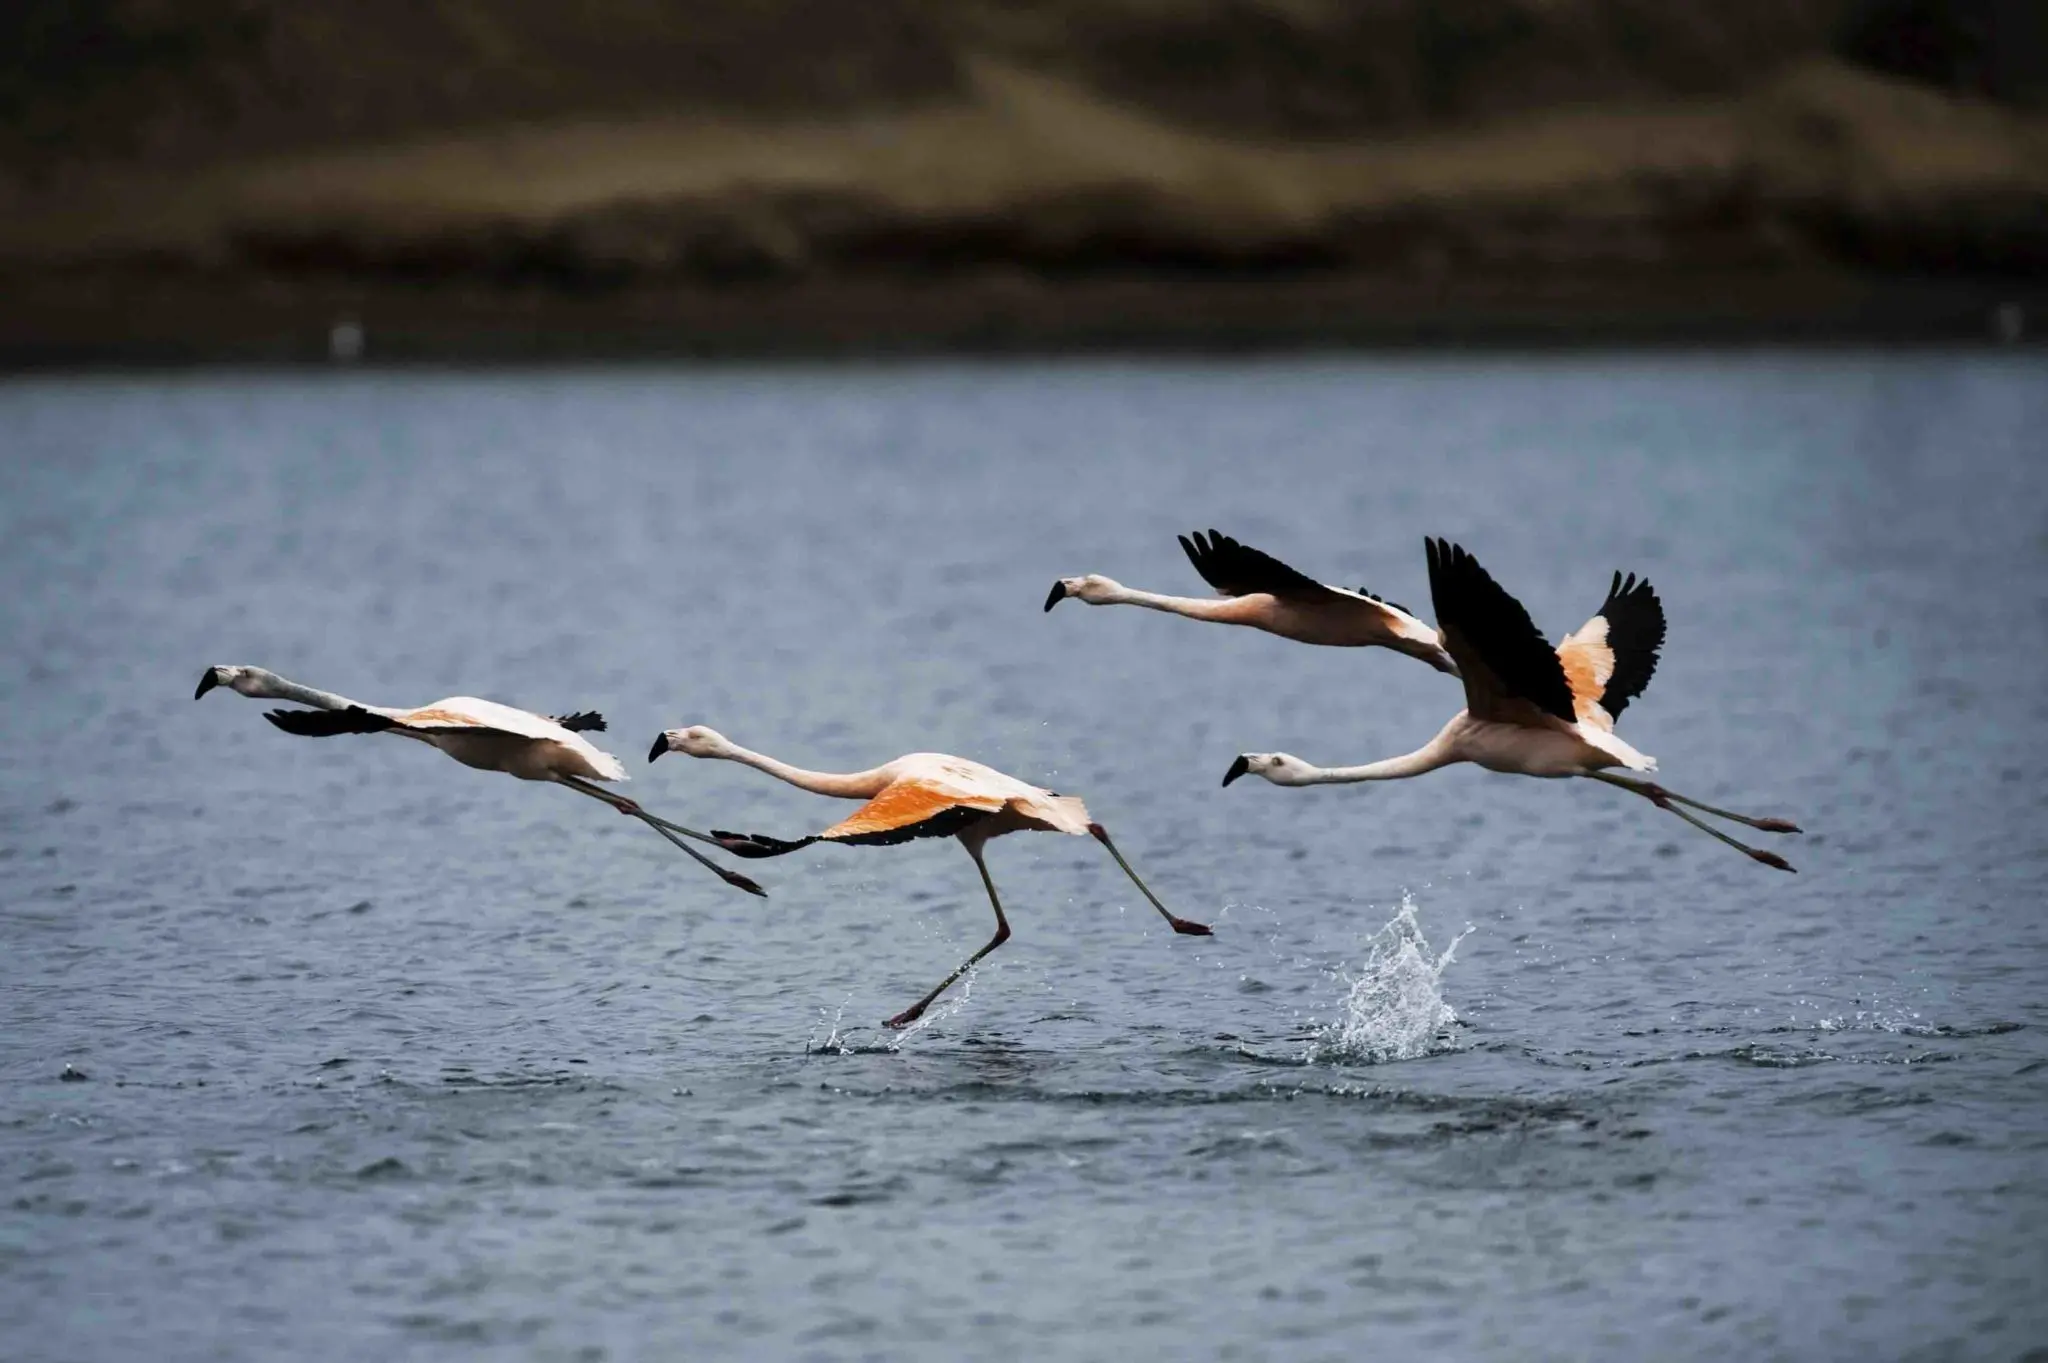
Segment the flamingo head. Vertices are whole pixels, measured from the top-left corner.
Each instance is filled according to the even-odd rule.
[[[1225,788],[1240,777],[1248,774],[1257,775],[1277,785],[1290,786],[1310,784],[1310,778],[1315,769],[1308,763],[1287,753],[1248,753],[1239,755],[1231,765],[1221,783]]]
[[[1121,585],[1112,579],[1098,574],[1091,574],[1078,577],[1057,580],[1043,608],[1048,612],[1061,600],[1071,597],[1092,605],[1110,604],[1123,589]]]
[[[214,688],[224,686],[246,696],[262,696],[265,682],[270,681],[270,674],[259,668],[235,665],[213,665],[202,675],[194,694],[194,700],[198,699]]]
[[[678,752],[697,758],[714,758],[726,755],[732,745],[725,737],[707,726],[695,725],[662,732],[654,742],[648,758],[650,764],[666,752]]]

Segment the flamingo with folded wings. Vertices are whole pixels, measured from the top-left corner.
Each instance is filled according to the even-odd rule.
[[[996,836],[1030,830],[1094,836],[1177,934],[1208,936],[1211,928],[1174,915],[1157,899],[1119,852],[1101,824],[1093,821],[1081,799],[1036,787],[977,762],[944,754],[913,753],[867,771],[844,774],[807,771],[742,747],[705,726],[665,730],[651,746],[650,763],[668,752],[742,763],[812,793],[866,801],[847,818],[815,835],[793,840],[713,830],[711,837],[732,854],[754,858],[780,856],[819,841],[853,845],[894,845],[925,837],[956,837],[976,863],[998,924],[994,936],[926,995],[883,1025],[898,1029],[916,1021],[941,994],[1010,937],[1010,926],[982,855],[985,843]]]
[[[202,675],[194,699],[219,686],[252,698],[292,701],[311,709],[267,711],[265,717],[283,732],[308,737],[387,733],[423,742],[476,769],[503,772],[525,780],[554,782],[610,805],[621,813],[642,820],[685,853],[735,887],[765,897],[765,892],[755,881],[719,866],[681,841],[679,835],[716,845],[712,837],[653,816],[633,801],[599,789],[593,782],[628,780],[620,760],[589,743],[582,733],[605,730],[605,722],[595,711],[552,718],[471,697],[450,697],[412,710],[372,706],[297,683],[259,667],[216,664]]]

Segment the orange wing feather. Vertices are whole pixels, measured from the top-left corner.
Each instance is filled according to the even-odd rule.
[[[1582,722],[1590,722],[1603,729],[1612,730],[1613,720],[1601,703],[1607,685],[1614,672],[1615,658],[1607,639],[1608,622],[1601,616],[1596,616],[1562,642],[1556,650],[1573,698],[1576,717]]]
[[[964,807],[993,812],[1001,810],[1006,802],[1002,796],[965,794],[917,781],[900,781],[891,785],[844,820],[818,835],[821,839],[835,839],[889,831],[922,823],[950,809]]]

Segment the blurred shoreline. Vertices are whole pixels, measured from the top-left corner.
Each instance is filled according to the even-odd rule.
[[[551,292],[462,291],[208,278],[15,280],[0,316],[0,370],[215,364],[478,363],[679,358],[742,359],[1085,353],[1216,353],[1300,349],[1694,347],[2039,344],[2048,333],[2048,285],[2009,280],[1893,279],[1749,272],[1431,283],[1381,277],[1117,279],[1049,284],[1019,276],[970,278],[935,284],[857,282],[745,288],[643,289],[584,296]]]
[[[1349,346],[2015,342],[2048,318],[2048,9],[2000,0],[1729,0],[1707,12],[1650,0],[981,0],[654,6],[608,0],[577,8],[426,0],[290,5],[204,0],[168,9],[130,0],[29,0],[1,21],[0,156],[0,366],[352,359],[369,361]]]

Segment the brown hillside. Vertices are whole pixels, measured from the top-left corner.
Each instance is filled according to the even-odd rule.
[[[53,307],[75,333],[122,299],[197,287],[224,301],[410,297],[410,315],[475,308],[487,295],[640,298],[637,309],[689,308],[696,291],[771,290],[788,317],[805,290],[823,307],[941,281],[1218,281],[1240,291],[1247,278],[1351,300],[1430,284],[1481,300],[1548,282],[1562,325],[1585,296],[1688,296],[1687,279],[1837,277],[2028,281],[2048,265],[2048,128],[2033,6],[1888,0],[1277,0],[766,0],[745,4],[506,0],[23,0],[0,12],[0,267],[31,301],[12,343],[30,348]]]

